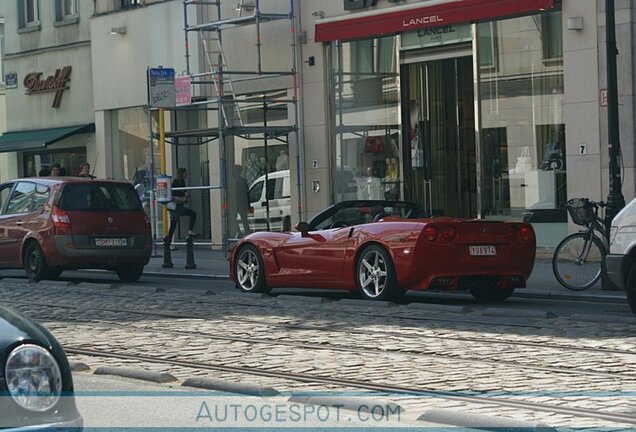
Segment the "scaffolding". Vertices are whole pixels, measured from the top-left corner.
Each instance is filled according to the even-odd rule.
[[[301,171],[302,146],[298,134],[298,120],[297,33],[294,6],[294,0],[288,0],[288,9],[283,13],[263,13],[260,0],[240,0],[238,4],[233,3],[232,9],[236,8],[236,16],[225,17],[221,1],[183,0],[186,70],[186,75],[190,77],[193,89],[199,88],[199,96],[188,105],[177,109],[217,111],[217,127],[166,132],[165,137],[173,143],[182,138],[196,138],[197,146],[218,139],[220,184],[209,189],[219,189],[221,197],[222,242],[211,242],[211,246],[221,246],[226,253],[232,241],[237,240],[229,234],[229,217],[236,218],[235,214],[228,215],[228,192],[227,183],[228,175],[226,138],[231,136],[240,137],[247,140],[263,140],[266,159],[268,140],[284,141],[289,146],[290,133],[295,135],[296,151],[296,184],[298,200],[298,219],[302,220],[301,198],[303,193]],[[288,20],[290,24],[290,68],[285,70],[268,70],[263,63],[263,53],[262,26],[267,22]],[[223,34],[225,30],[250,26],[256,31],[254,67],[246,70],[234,70],[229,68],[223,44]],[[256,80],[290,77],[292,94],[289,98],[289,85],[286,90],[286,97],[277,98],[267,97],[263,91],[262,97],[250,98],[247,93],[237,94],[237,85],[245,86]],[[190,34],[196,34],[200,51],[204,52],[208,70],[192,71],[190,40]],[[268,125],[267,114],[282,104],[287,104],[287,126]],[[256,104],[262,112],[262,119],[257,126],[247,125],[243,117],[244,106]],[[207,22],[192,24],[188,21],[190,7],[199,8],[195,16],[210,15],[215,18]],[[269,202],[267,208],[267,227],[269,230]],[[268,173],[265,169],[265,186],[269,187],[267,179]],[[215,95],[207,94],[210,88],[214,89]],[[293,115],[289,115],[289,107],[293,108]]]

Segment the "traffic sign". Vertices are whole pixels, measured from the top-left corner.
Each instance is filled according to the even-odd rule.
[[[148,103],[150,107],[159,108],[172,108],[176,105],[175,86],[175,70],[172,68],[150,68],[148,71],[147,82],[148,80],[148,91],[149,99]]]

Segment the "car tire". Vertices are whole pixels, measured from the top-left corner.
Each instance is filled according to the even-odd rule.
[[[360,252],[356,261],[355,276],[356,285],[363,298],[371,300],[398,300],[403,296],[403,292],[398,285],[392,260],[388,252],[382,247],[378,245],[371,245],[366,247]]]
[[[627,282],[625,286],[626,294],[628,303],[634,315],[636,315],[636,265],[633,265],[630,270],[628,275]]]
[[[134,264],[122,266],[116,269],[116,272],[119,278],[123,282],[135,282],[139,280],[143,273],[144,265],[140,264]]]
[[[482,302],[503,302],[512,295],[515,289],[514,287],[507,287],[503,289],[493,288],[470,288],[469,291],[477,301]]]
[[[56,279],[60,277],[64,270],[63,268],[57,267],[51,267],[49,271],[49,278],[52,279]]]
[[[35,241],[31,241],[27,246],[24,255],[23,265],[27,276],[29,280],[36,282],[49,278],[51,270],[47,263],[43,252],[39,245]]]
[[[237,288],[244,292],[251,293],[267,293],[271,289],[266,285],[264,263],[261,255],[257,248],[252,244],[248,244],[240,248],[236,255],[235,266],[236,284]]]

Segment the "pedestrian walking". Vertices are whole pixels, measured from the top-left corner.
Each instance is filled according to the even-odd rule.
[[[177,177],[173,180],[172,185],[173,192],[172,193],[173,206],[169,206],[170,226],[168,235],[164,239],[164,243],[170,244],[170,250],[177,250],[176,246],[171,244],[173,239],[174,233],[176,231],[177,225],[181,216],[189,216],[189,225],[188,236],[194,237],[199,234],[193,231],[197,216],[196,212],[186,206],[189,200],[190,193],[182,190],[173,190],[176,188],[184,188],[186,185],[185,181],[187,177],[187,169],[180,167],[177,171]]]

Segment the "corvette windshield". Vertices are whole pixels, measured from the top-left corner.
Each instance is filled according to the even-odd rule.
[[[414,204],[405,202],[381,201],[356,201],[336,204],[314,217],[310,223],[310,229],[315,230],[319,230],[357,225],[372,222],[380,218],[390,216],[390,217],[411,218],[421,217],[419,210]]]

